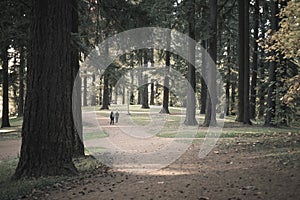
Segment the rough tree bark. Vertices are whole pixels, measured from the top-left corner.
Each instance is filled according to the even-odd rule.
[[[6,127],[10,127],[9,116],[9,97],[8,90],[9,86],[8,77],[8,60],[9,62],[8,55],[8,45],[4,45],[3,47],[4,47],[2,51],[2,80],[2,95],[3,99],[2,110],[2,121],[1,128]]]
[[[217,60],[217,7],[217,0],[209,0],[210,14],[210,23],[212,31],[212,35],[210,39],[209,40],[209,53],[211,57],[213,62],[208,68],[208,78],[209,76],[208,85],[209,91],[207,96],[206,111],[204,123],[204,126],[217,126],[216,113],[217,94],[216,91],[216,68],[215,64]]]
[[[24,107],[24,78],[25,60],[25,51],[24,47],[21,47],[20,52],[20,58],[19,75],[19,93],[18,110],[18,117],[23,117]]]
[[[253,19],[254,17],[254,42],[253,51],[254,49],[253,56],[253,65],[252,70],[251,87],[251,91],[250,110],[250,117],[251,119],[255,119],[256,115],[256,104],[257,88],[256,90],[257,84],[257,79],[258,61],[258,45],[257,41],[259,38],[258,39],[259,23],[259,1],[257,0],[255,0],[254,10],[254,14]]]
[[[244,38],[245,40],[244,33],[244,22],[245,24],[244,17],[244,7],[245,1],[243,0],[238,0],[238,15],[239,21],[238,30],[239,28],[238,35],[238,63],[239,67],[238,74],[238,112],[237,121],[239,122],[243,122],[244,116],[244,63],[245,47]]]
[[[196,101],[195,97],[196,85],[196,79],[195,66],[194,68],[195,62],[195,45],[194,41],[189,40],[188,48],[188,54],[190,63],[188,65],[188,79],[190,86],[189,90],[188,88],[187,98],[186,113],[186,117],[184,123],[185,125],[189,125],[193,126],[198,124],[196,118],[195,119],[196,109]],[[189,0],[187,3],[189,7],[188,21],[189,33],[189,37],[194,40],[195,40],[195,0]]]
[[[200,114],[205,114],[206,105],[207,97],[207,87],[205,79],[207,76],[207,69],[206,53],[204,53],[203,52],[202,57],[201,76],[201,94],[200,99],[201,105],[200,110]],[[204,40],[202,42],[202,47],[207,50],[207,42],[208,41]]]
[[[142,108],[145,109],[150,109],[149,104],[148,99],[149,101],[148,95],[149,97],[148,92],[148,78],[147,71],[146,73],[143,77],[142,96]],[[147,50],[144,50],[144,56],[143,54],[144,59],[144,63],[143,64],[145,69],[147,68],[148,64],[148,57]]]
[[[102,107],[99,109],[104,110],[108,110],[109,108],[109,75],[107,71],[105,73],[104,71],[103,78],[103,84],[104,84],[103,88]],[[108,42],[106,42],[105,45],[105,52],[108,57],[109,55],[109,49]]]
[[[244,53],[244,110],[243,123],[246,124],[251,124],[250,117],[250,98],[249,100],[250,76],[249,57],[249,31],[250,33],[249,26],[249,7],[250,3],[249,1],[245,1],[244,4],[244,48],[245,46]]]
[[[276,97],[275,91],[276,77],[276,63],[277,62],[273,61],[269,64],[269,76],[268,83],[267,102],[267,108],[265,121],[265,125],[268,126],[275,126],[274,120],[275,116],[275,111],[276,105],[275,101]],[[278,8],[278,0],[274,1],[271,1],[271,16],[272,14],[271,21],[271,26],[272,32],[275,32],[278,28],[277,14]],[[274,54],[274,52],[271,53]]]
[[[15,174],[15,178],[19,178],[25,176],[35,177],[57,175],[68,175],[76,173],[76,169],[72,161],[73,151],[73,142],[74,138],[73,121],[71,117],[72,109],[72,91],[73,67],[71,64],[71,40],[72,18],[72,2],[76,0],[67,0],[63,1],[57,0],[33,0],[30,50],[31,62],[28,69],[27,90],[23,125],[22,130],[22,142],[20,158]]]
[[[75,37],[72,43],[71,55],[72,77],[73,78],[71,83],[73,88],[72,103],[73,114],[71,117],[73,120],[73,129],[74,134],[73,147],[73,157],[77,157],[84,156],[83,132],[82,121],[81,98],[81,79],[79,75],[77,80],[76,78],[78,74],[80,66],[79,65],[79,48],[76,44],[75,40],[77,39]],[[78,34],[78,5],[76,0],[72,0],[72,26],[71,30],[73,34],[73,35]]]
[[[163,93],[163,106],[160,112],[161,113],[165,113],[169,114],[169,93],[170,95],[169,88],[169,80],[170,62],[170,56],[171,58],[170,52],[171,32],[169,29],[168,34],[166,50],[165,71]]]

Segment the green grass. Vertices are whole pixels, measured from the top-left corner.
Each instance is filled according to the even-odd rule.
[[[18,159],[12,159],[14,160],[10,160],[2,161],[0,163],[0,199],[3,200],[16,199],[23,196],[31,193],[34,188],[39,189],[44,188],[47,186],[52,185],[56,182],[62,179],[58,177],[44,177],[36,179],[32,178],[17,180],[17,181],[10,179],[13,175],[18,162]]]
[[[87,155],[88,154],[93,154],[100,153],[104,152],[105,148],[101,147],[89,147],[85,149]]]
[[[1,133],[0,136],[0,141],[14,140],[21,139],[21,133],[19,132],[14,132],[10,133]]]
[[[13,117],[9,119],[11,127],[12,126],[13,127],[22,126],[23,121],[23,117],[17,117],[19,118],[15,117]]]
[[[97,131],[99,132],[95,132],[85,133],[83,135],[83,139],[86,140],[97,139],[101,138],[108,137],[108,134],[104,131]]]
[[[291,133],[291,134],[300,132],[300,129],[294,128],[279,128],[259,127],[244,127],[242,128],[227,129],[225,127],[221,133],[220,131],[220,135],[212,133],[208,134],[208,132],[204,131],[198,131],[195,135],[195,132],[190,131],[182,132],[179,134],[176,132],[163,132],[157,135],[157,136],[167,138],[198,138],[213,137],[217,136],[220,138],[228,138],[245,137],[249,138],[254,137],[268,136]]]
[[[56,183],[66,180],[75,179],[76,177],[55,176],[53,177],[29,178],[25,178],[18,180],[11,180],[18,162],[18,159],[13,159],[11,160],[0,161],[0,199],[5,200],[18,199],[24,196],[31,194],[34,189],[42,189],[53,186]],[[98,168],[103,165],[99,161],[95,159],[90,156],[86,156],[88,157],[74,159],[74,163],[79,172],[91,171]]]
[[[18,118],[14,117],[12,118],[10,118],[10,123],[11,127],[5,127],[0,129],[0,141],[13,140],[20,139],[21,137],[21,128],[23,120],[23,118],[22,117]]]

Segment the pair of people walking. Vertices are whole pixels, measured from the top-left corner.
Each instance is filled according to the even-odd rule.
[[[119,118],[119,113],[120,112],[116,111],[115,115],[113,111],[111,111],[110,116],[110,125],[114,125],[115,122],[117,125]]]

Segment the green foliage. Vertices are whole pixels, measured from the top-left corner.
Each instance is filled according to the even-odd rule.
[[[17,199],[23,197],[24,197],[29,194],[34,190],[37,189],[41,189],[54,184],[56,182],[62,180],[62,178],[60,177],[42,177],[38,179],[29,178],[31,179],[12,180],[11,178],[14,173],[16,167],[18,162],[18,159],[12,159],[14,160],[0,161],[0,189],[1,187],[0,195],[0,199],[3,200]]]
[[[97,139],[105,137],[108,137],[108,134],[106,132],[102,131],[99,131],[97,132],[84,133],[83,135],[83,139],[86,140]]]
[[[288,108],[286,111],[286,115],[287,119],[290,124],[294,124],[299,125],[300,119],[300,75],[297,75],[292,78],[286,81],[287,93],[282,97],[282,101]]]
[[[0,199],[3,200],[19,199],[27,197],[30,199],[34,199],[34,191],[38,190],[42,190],[48,187],[50,187],[58,183],[69,180],[74,178],[60,176],[46,177],[36,178],[25,178],[18,180],[13,180],[12,177],[15,171],[18,161],[17,159],[10,160],[0,161]],[[74,159],[74,163],[79,172],[88,172],[105,166],[91,156],[83,157]],[[79,177],[74,177],[75,179]]]
[[[295,62],[299,63],[300,53],[300,42],[299,44],[300,38],[300,1],[296,0],[293,0],[288,2],[287,6],[281,9],[279,16],[281,20],[279,23],[280,27],[278,31],[273,34],[271,34],[273,30],[269,30],[267,34],[269,35],[266,41],[262,44],[265,49],[269,52],[274,51],[276,52],[275,56],[268,57],[269,60],[273,60],[278,59],[283,54],[283,58],[292,60]]]

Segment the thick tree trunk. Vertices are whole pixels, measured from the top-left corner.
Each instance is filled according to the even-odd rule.
[[[130,105],[134,105],[135,104],[134,95],[134,72],[135,71],[131,70],[130,70],[131,83],[130,88]],[[130,65],[131,69],[135,68],[134,67],[134,55],[132,52],[130,55]]]
[[[102,105],[102,80],[103,76],[100,76],[100,83],[99,96],[99,105]]]
[[[259,75],[260,79],[259,83],[259,87],[260,89],[258,93],[259,102],[258,113],[258,118],[260,118],[260,119],[264,117],[265,109],[265,97],[266,91],[265,93],[266,88],[264,79],[265,77],[265,75],[264,70],[265,72],[264,66],[260,66]],[[267,63],[266,64],[267,66]]]
[[[258,61],[258,45],[257,41],[259,38],[258,39],[259,23],[259,1],[257,0],[255,0],[254,11],[254,42],[253,51],[254,49],[253,56],[253,65],[252,69],[251,88],[251,92],[250,111],[250,117],[251,119],[255,119],[256,117],[256,104],[257,88],[256,90],[257,84],[257,79]]]
[[[228,58],[226,79],[225,92],[226,104],[225,111],[225,115],[228,116],[230,115],[230,94],[231,78],[231,66],[230,68],[231,64],[230,65],[231,61],[231,51],[230,40],[228,40],[227,54]]]
[[[102,101],[103,99],[101,110],[108,110],[109,108],[109,75],[107,71],[105,73],[104,71],[103,78],[103,85],[104,83],[103,90],[103,94]],[[107,41],[105,44],[105,53],[108,57],[109,55],[109,45]]]
[[[148,99],[149,101],[148,95],[149,97],[148,92],[148,77],[147,73],[146,73],[143,78],[142,95],[142,107],[143,109],[147,109],[151,108],[149,106]],[[148,63],[148,56],[146,50],[144,50],[144,67],[146,70]]]
[[[154,79],[151,79],[151,83],[150,87],[151,91],[150,96],[150,105],[155,105],[154,100],[155,96],[154,83]]]
[[[76,169],[72,161],[74,133],[73,126],[73,121],[71,117],[72,111],[72,88],[73,72],[74,68],[71,64],[71,54],[72,0],[67,0],[63,1],[57,0],[33,0],[32,18],[33,22],[31,31],[32,34],[30,50],[31,56],[31,63],[28,68],[27,91],[25,106],[24,118],[22,130],[22,142],[20,158],[15,174],[16,178],[27,176],[35,177],[57,175],[68,175],[76,173]]]
[[[154,86],[155,88],[154,83],[154,79],[151,79],[151,83],[150,88],[151,92],[150,90],[150,105],[155,105],[154,98],[155,100],[155,93]],[[154,67],[154,49],[151,49],[151,67]]]
[[[104,73],[104,82],[103,97],[102,96],[103,101],[102,105],[101,110],[108,110],[109,108],[109,78],[107,73]]]
[[[186,113],[186,117],[184,123],[186,125],[198,125],[197,121],[195,117],[196,111],[196,100],[195,95],[196,87],[196,83],[195,62],[195,46],[194,42],[189,40],[189,44],[188,45],[189,47],[188,52],[190,64],[189,62],[188,67],[188,79],[190,86],[190,88],[188,88],[187,98]],[[189,11],[189,20],[188,24],[189,28],[189,37],[194,40],[195,40],[195,0],[189,0],[188,2],[190,10]]]
[[[205,114],[206,107],[207,95],[207,81],[206,83],[205,79],[207,76],[207,60],[206,53],[204,53],[203,52],[202,57],[201,76],[201,90],[200,103],[201,105],[200,110],[200,114]],[[203,40],[202,43],[202,47],[207,50],[207,44],[206,40]]]
[[[143,87],[141,86],[143,81],[143,77],[142,68],[143,63],[142,61],[143,59],[142,54],[142,50],[139,50],[138,53],[139,71],[138,69],[138,84],[139,86],[138,91],[138,95],[137,104],[142,104],[143,102],[141,101],[143,101],[142,97],[143,93]]]
[[[225,92],[226,104],[225,111],[225,115],[228,116],[230,115],[230,78],[227,77],[225,88]],[[230,68],[228,65],[228,69],[227,76],[230,76]]]
[[[250,119],[250,102],[249,95],[250,81],[249,83],[250,77],[249,57],[249,12],[249,6],[250,2],[245,0],[244,5],[244,48],[245,46],[244,53],[244,112],[243,123],[246,124],[251,124]]]
[[[274,122],[275,114],[276,103],[275,102],[276,96],[275,92],[276,76],[276,62],[274,61],[270,63],[269,68],[269,73],[267,99],[267,109],[265,121],[265,125],[268,126],[273,126],[277,123]],[[271,22],[271,28],[274,33],[278,28],[277,14],[278,5],[278,1],[272,1],[271,4],[271,11],[272,15]],[[272,54],[275,54],[275,52],[272,52]]]
[[[96,78],[95,74],[92,74],[92,84],[91,82],[92,86],[92,90],[91,93],[92,91],[91,98],[91,106],[95,106],[96,104],[96,99],[95,90],[96,92],[95,88],[95,84]]]
[[[208,84],[209,92],[207,96],[206,113],[204,122],[204,126],[217,126],[216,113],[217,94],[216,85],[216,66],[215,66],[217,59],[217,0],[209,0],[210,14],[210,23],[212,31],[212,35],[210,39],[209,40],[209,53],[214,63],[208,68],[208,78],[209,76]]]
[[[244,65],[245,61],[244,60],[245,50],[245,46],[244,39],[245,41],[244,32],[244,22],[245,24],[244,15],[244,7],[245,1],[243,0],[238,0],[238,4],[239,22],[239,28],[238,26],[239,31],[238,35],[239,39],[238,41],[239,45],[238,49],[238,63],[239,67],[238,74],[238,114],[237,121],[239,122],[243,122],[244,120]]]
[[[83,132],[82,121],[81,99],[81,78],[77,79],[76,78],[79,72],[79,53],[78,46],[74,45],[77,44],[74,42],[72,46],[71,53],[71,64],[73,72],[72,81],[73,92],[72,101],[72,106],[73,112],[71,117],[73,120],[74,137],[73,144],[73,157],[77,157],[84,156]],[[78,5],[76,0],[73,0],[72,3],[72,30],[71,30],[73,34],[78,34]]]
[[[109,104],[107,105],[111,105],[113,92],[113,87],[111,83],[109,86]]]
[[[2,51],[2,79],[3,77],[2,84],[2,95],[3,99],[2,108],[2,121],[1,128],[6,127],[10,127],[9,116],[9,96],[8,91],[9,87],[8,76],[8,60],[9,62],[8,55],[8,45],[5,45]]]
[[[24,78],[25,60],[25,51],[24,47],[21,47],[20,54],[20,58],[19,75],[19,93],[18,110],[18,117],[23,117],[24,109]]]
[[[171,54],[170,53],[171,32],[169,29],[167,41],[167,45],[166,49],[167,49],[166,53],[165,68],[164,84],[163,97],[163,106],[160,112],[161,113],[165,113],[169,114],[169,93],[170,95],[169,88],[169,81],[170,63]]]
[[[117,103],[118,97],[118,88],[114,87],[114,102]]]

